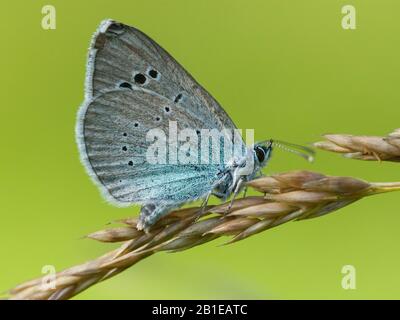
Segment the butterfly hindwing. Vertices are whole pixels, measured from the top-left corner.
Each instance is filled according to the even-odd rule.
[[[100,95],[89,104],[82,115],[80,137],[86,164],[92,174],[101,185],[106,194],[112,197],[111,199],[123,204],[136,203],[144,203],[148,201],[170,201],[175,202],[199,198],[211,188],[218,169],[217,165],[150,164],[146,158],[146,152],[149,146],[153,141],[146,141],[146,135],[149,130],[156,128],[168,133],[169,117],[163,110],[166,106],[174,107],[163,98],[142,90],[121,89],[108,92]],[[178,129],[182,129],[183,125],[195,125],[189,118],[182,121],[177,121]]]

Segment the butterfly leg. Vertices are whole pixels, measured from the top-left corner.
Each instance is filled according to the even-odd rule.
[[[243,198],[245,198],[247,194],[248,186],[246,186],[244,187]]]
[[[243,197],[244,198],[246,197],[248,189],[248,188],[247,184],[244,188]],[[258,172],[254,178],[254,179],[259,178],[263,176],[263,174],[260,170],[260,172]]]
[[[212,193],[213,192],[209,192],[203,202],[201,207],[202,211],[203,214],[205,209],[206,208],[210,197]]]
[[[244,179],[242,178],[241,177],[236,185],[232,198],[227,208],[227,209],[224,214],[225,215],[229,213],[233,205],[233,203],[236,197],[240,191],[242,186],[244,182]]]
[[[196,221],[203,215],[207,206],[208,202],[209,199],[212,193],[211,191],[210,193],[208,193],[206,197],[203,201],[199,211],[198,212],[196,217]]]

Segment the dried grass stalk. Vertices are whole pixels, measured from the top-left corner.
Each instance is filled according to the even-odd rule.
[[[57,273],[54,287],[44,284],[44,277],[21,284],[10,291],[10,299],[69,299],[91,286],[115,275],[145,258],[159,251],[181,251],[213,240],[223,236],[232,236],[227,243],[236,242],[289,221],[314,218],[329,213],[367,196],[389,191],[400,190],[400,183],[369,183],[355,178],[326,176],[318,173],[306,171],[296,171],[287,173],[263,177],[247,184],[262,194],[236,200],[230,212],[226,212],[228,204],[208,207],[202,217],[198,219],[199,207],[173,211],[161,220],[147,233],[136,229],[137,218],[121,219],[122,227],[111,228],[90,234],[88,237],[103,242],[119,242],[124,241],[121,247],[93,260]]]
[[[371,136],[359,136],[340,134],[332,134],[324,135],[326,141],[314,143],[315,147],[325,150],[344,154],[344,156],[352,159],[385,161],[400,162],[400,129],[396,129],[395,131],[385,137]]]

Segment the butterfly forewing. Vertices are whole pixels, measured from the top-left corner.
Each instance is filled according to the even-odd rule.
[[[112,21],[104,21],[92,42],[87,88],[90,95],[95,96],[113,89],[125,82],[135,86],[146,88],[178,104],[185,104],[186,112],[196,119],[204,118],[212,126],[220,129],[224,127],[233,128],[234,124],[227,114],[211,95],[201,87],[181,65],[156,43],[142,32],[132,27]]]
[[[82,159],[94,180],[99,183],[105,196],[114,203],[124,204],[137,203],[148,203],[165,200],[174,203],[182,203],[199,198],[210,192],[221,165],[168,164],[151,164],[146,159],[146,151],[149,145],[145,138],[148,131],[157,127],[168,133],[170,121],[175,121],[179,129],[235,129],[233,122],[218,103],[163,49],[139,30],[119,23],[108,20],[101,24],[92,41],[89,57],[86,86],[86,98],[79,114],[77,128],[77,137]]]

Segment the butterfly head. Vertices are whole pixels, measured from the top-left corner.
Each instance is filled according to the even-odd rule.
[[[254,159],[256,164],[260,167],[264,167],[268,161],[271,156],[272,151],[273,147],[273,141],[271,140],[267,140],[269,141],[265,141],[257,143],[253,146]]]
[[[279,140],[269,139],[271,140],[267,140],[260,142],[256,143],[253,147],[254,160],[257,168],[261,168],[265,166],[270,158],[274,147],[278,147],[284,150],[295,154],[302,157],[311,163],[314,159],[314,151],[310,148],[303,146]]]

